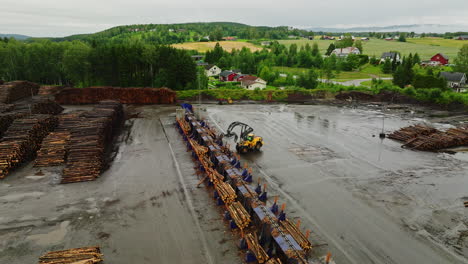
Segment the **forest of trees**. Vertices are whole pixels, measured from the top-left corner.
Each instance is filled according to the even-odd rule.
[[[165,86],[175,89],[189,89],[196,86],[196,66],[189,54],[185,51],[166,46],[146,44],[138,41],[129,41],[120,43],[106,42],[97,44],[75,41],[53,42],[44,40],[31,43],[25,43],[14,40],[3,39],[0,43],[0,78],[7,81],[14,80],[27,80],[43,84],[59,84],[74,85],[80,87],[95,85],[109,85],[126,87],[131,86],[147,86],[158,87]]]
[[[253,40],[260,39],[287,39],[289,35],[298,36],[313,36],[313,32],[304,30],[294,29],[285,26],[277,27],[251,26],[239,23],[221,22],[213,22],[211,23],[196,23],[174,24],[154,24],[134,25],[120,26],[108,29],[98,33],[90,34],[75,35],[63,38],[53,38],[52,41],[77,40],[93,43],[111,40],[117,42],[128,41],[129,39],[141,41],[154,44],[170,44],[204,40],[202,39],[207,36],[213,41],[218,41],[227,36],[236,36],[237,38]]]

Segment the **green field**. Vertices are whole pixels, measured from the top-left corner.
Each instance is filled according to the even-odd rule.
[[[332,80],[339,81],[346,81],[358,79],[365,79],[378,78],[393,77],[389,74],[382,74],[380,66],[374,66],[366,64],[358,71],[345,72],[341,72]],[[281,67],[273,67],[273,69],[281,73],[297,75],[307,72],[309,69],[305,68],[289,67]]]
[[[407,42],[389,41],[378,39],[372,39],[369,41],[363,41],[364,54],[372,56],[374,55],[380,57],[383,52],[394,51],[398,51],[403,55],[407,55],[410,53],[418,53],[423,60],[427,60],[435,54],[440,52],[446,54],[451,59],[455,58],[459,50],[463,44],[468,44],[468,41],[462,41],[450,39],[432,38],[415,38],[413,39],[408,39]],[[310,44],[317,43],[321,52],[325,53],[328,47],[334,41],[328,40],[312,40],[303,39],[299,40],[280,40],[279,43],[289,46],[294,43],[300,46]]]

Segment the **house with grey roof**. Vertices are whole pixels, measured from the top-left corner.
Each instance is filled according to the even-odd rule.
[[[445,78],[447,82],[447,86],[453,89],[457,92],[466,92],[468,89],[468,87],[466,87],[467,78],[465,73],[457,72],[441,72],[439,76]]]
[[[358,55],[362,53],[360,51],[358,48],[354,47],[349,47],[345,48],[338,48],[332,51],[332,54],[334,54],[338,57],[346,57],[350,54],[354,54]]]
[[[395,52],[383,52],[381,56],[381,63],[385,62],[386,59],[389,59],[391,61],[395,60],[397,62],[401,62],[401,59],[399,53]]]

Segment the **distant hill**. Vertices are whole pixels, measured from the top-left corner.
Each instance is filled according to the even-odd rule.
[[[0,34],[1,39],[2,38],[6,37],[8,38],[12,38],[12,37],[18,40],[24,40],[32,37],[24,35],[18,34]]]
[[[239,23],[227,22],[210,22],[208,23],[192,23],[170,24],[150,24],[128,25],[114,27],[97,33],[76,35],[60,38],[49,38],[54,41],[67,41],[80,40],[90,42],[96,42],[110,40],[120,42],[130,40],[142,41],[159,44],[172,44],[189,42],[208,41],[208,40],[215,41],[221,40],[221,37],[234,36],[240,39],[256,40],[265,39],[285,39],[289,36],[307,36],[312,33],[306,30],[296,29],[285,26],[274,27],[262,26],[252,26]]]
[[[307,30],[311,30],[317,32],[343,33],[350,32],[404,32],[427,33],[434,33],[457,32],[464,32],[468,31],[468,25],[451,25],[429,24],[413,24],[409,25],[396,25],[377,27],[352,27],[348,28],[336,27],[319,27],[307,28]]]

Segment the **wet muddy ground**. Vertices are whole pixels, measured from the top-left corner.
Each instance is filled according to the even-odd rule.
[[[254,175],[267,182],[270,196],[280,195],[280,203],[286,202],[288,217],[302,219],[302,227],[312,229],[313,244],[327,243],[337,263],[468,263],[468,238],[460,237],[459,232],[468,229],[467,210],[463,206],[463,199],[468,199],[468,157],[464,152],[455,155],[418,152],[402,149],[399,143],[388,139],[380,140],[378,135],[382,129],[382,111],[371,107],[339,107],[319,105],[306,106],[292,105],[230,105],[226,106],[206,105],[206,116],[214,126],[224,130],[233,121],[240,121],[251,125],[265,141],[262,153],[244,157],[254,169]],[[196,188],[199,178],[194,174],[193,163],[173,125],[176,107],[154,106],[141,106],[128,109],[138,118],[128,120],[119,140],[117,155],[109,168],[97,181],[64,185],[56,185],[59,169],[37,169],[28,164],[0,182],[0,263],[35,263],[39,255],[51,250],[100,244],[107,263],[241,263],[233,236],[224,225],[219,212],[205,188]],[[416,122],[440,122],[444,120],[440,115],[426,118],[424,114],[396,110],[385,110],[384,130],[388,132]],[[435,126],[448,126],[440,123]]]

